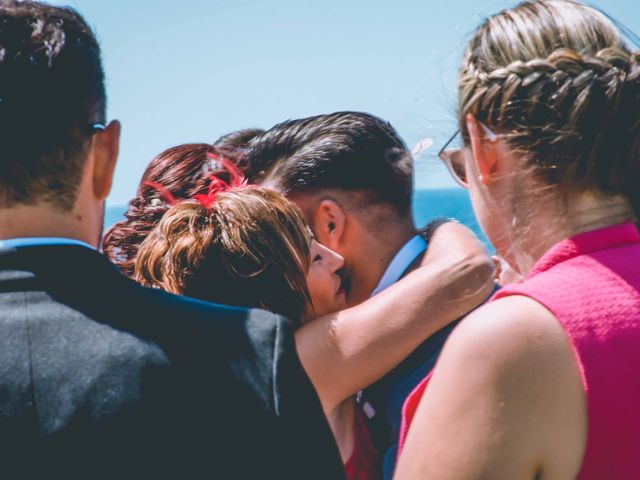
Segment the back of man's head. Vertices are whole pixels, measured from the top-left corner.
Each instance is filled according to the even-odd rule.
[[[314,193],[329,189],[364,194],[367,204],[381,204],[391,206],[400,217],[410,214],[413,170],[411,156],[402,140],[389,123],[370,114],[355,112],[338,112],[330,114],[283,122],[256,136],[249,144],[246,160],[248,167],[247,175],[253,181],[273,186],[288,195]]]
[[[81,16],[74,10],[52,6],[37,2],[4,0],[0,5],[0,208],[7,208],[19,204],[32,205],[45,202],[62,211],[69,211],[73,207],[83,172],[89,140],[95,124],[105,122],[105,87],[99,47],[90,28]]]

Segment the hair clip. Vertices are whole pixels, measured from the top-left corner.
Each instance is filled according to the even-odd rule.
[[[154,189],[159,193],[161,198],[167,203],[172,206],[177,205],[178,201],[175,197],[167,188],[160,184],[156,182],[145,180],[143,183],[143,185],[150,187]],[[151,199],[151,206],[157,206],[157,199]]]
[[[196,200],[205,208],[210,209],[216,200],[218,193],[228,191],[233,188],[247,186],[247,180],[237,166],[228,160],[214,153],[208,153],[207,157],[212,160],[212,164],[217,165],[218,170],[226,170],[229,175],[229,181],[226,182],[214,174],[210,176],[211,182],[210,182],[207,194],[197,194],[192,197]]]
[[[212,160],[212,164],[216,169],[221,171],[226,170],[229,175],[229,181],[225,182],[215,174],[210,175],[210,181],[207,193],[193,195],[192,199],[197,201],[205,208],[210,209],[215,202],[218,193],[227,191],[233,188],[248,186],[247,180],[237,166],[221,156],[208,152],[207,157]],[[142,184],[156,190],[164,201],[172,206],[180,203],[172,193],[164,186],[156,182],[145,180]],[[151,206],[157,206],[157,199],[151,199]]]

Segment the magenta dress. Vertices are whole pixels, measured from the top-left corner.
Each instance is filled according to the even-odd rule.
[[[496,294],[493,300],[512,295],[524,295],[536,300],[552,312],[564,328],[572,344],[581,375],[588,405],[588,438],[583,462],[579,476],[579,480],[626,479],[640,479],[640,235],[634,223],[626,223],[577,235],[554,246],[538,261],[524,282],[508,286]],[[400,443],[401,451],[411,421],[429,380],[427,376],[404,403]]]

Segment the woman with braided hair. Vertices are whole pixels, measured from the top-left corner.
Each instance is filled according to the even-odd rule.
[[[475,33],[466,50],[460,71],[459,98],[460,149],[442,149],[441,157],[459,183],[468,188],[478,220],[499,254],[525,279],[498,292],[490,302],[467,317],[452,334],[432,375],[426,378],[405,402],[400,459],[395,479],[473,479],[638,479],[640,474],[640,237],[635,224],[640,216],[640,69],[638,53],[627,47],[618,29],[602,11],[571,1],[543,0],[526,2],[488,18]]]

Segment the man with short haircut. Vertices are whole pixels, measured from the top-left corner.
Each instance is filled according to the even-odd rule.
[[[315,392],[298,362],[289,321],[268,312],[214,305],[143,288],[124,277],[95,248],[101,236],[104,202],[110,190],[118,150],[120,126],[117,120],[105,125],[105,87],[99,47],[88,25],[75,11],[29,1],[4,1],[0,6],[0,428],[1,470],[6,478],[305,478],[324,479],[343,478],[341,462]]]
[[[330,114],[283,122],[256,136],[249,144],[243,162],[250,180],[283,192],[302,209],[318,241],[339,253],[345,260],[344,274],[349,306],[356,305],[385,289],[420,264],[427,247],[426,234],[421,235],[415,227],[412,214],[413,168],[412,156],[395,130],[388,122],[369,114],[356,112],[338,112]],[[400,365],[380,381],[363,392],[361,403],[369,421],[369,429],[384,457],[384,478],[391,478],[395,462],[402,407],[405,398],[433,367],[443,344],[457,319],[452,315],[451,324],[429,338]],[[444,289],[442,285],[434,283],[424,285],[425,290],[434,292]],[[467,272],[460,270],[462,281]],[[440,308],[447,308],[445,300]]]

